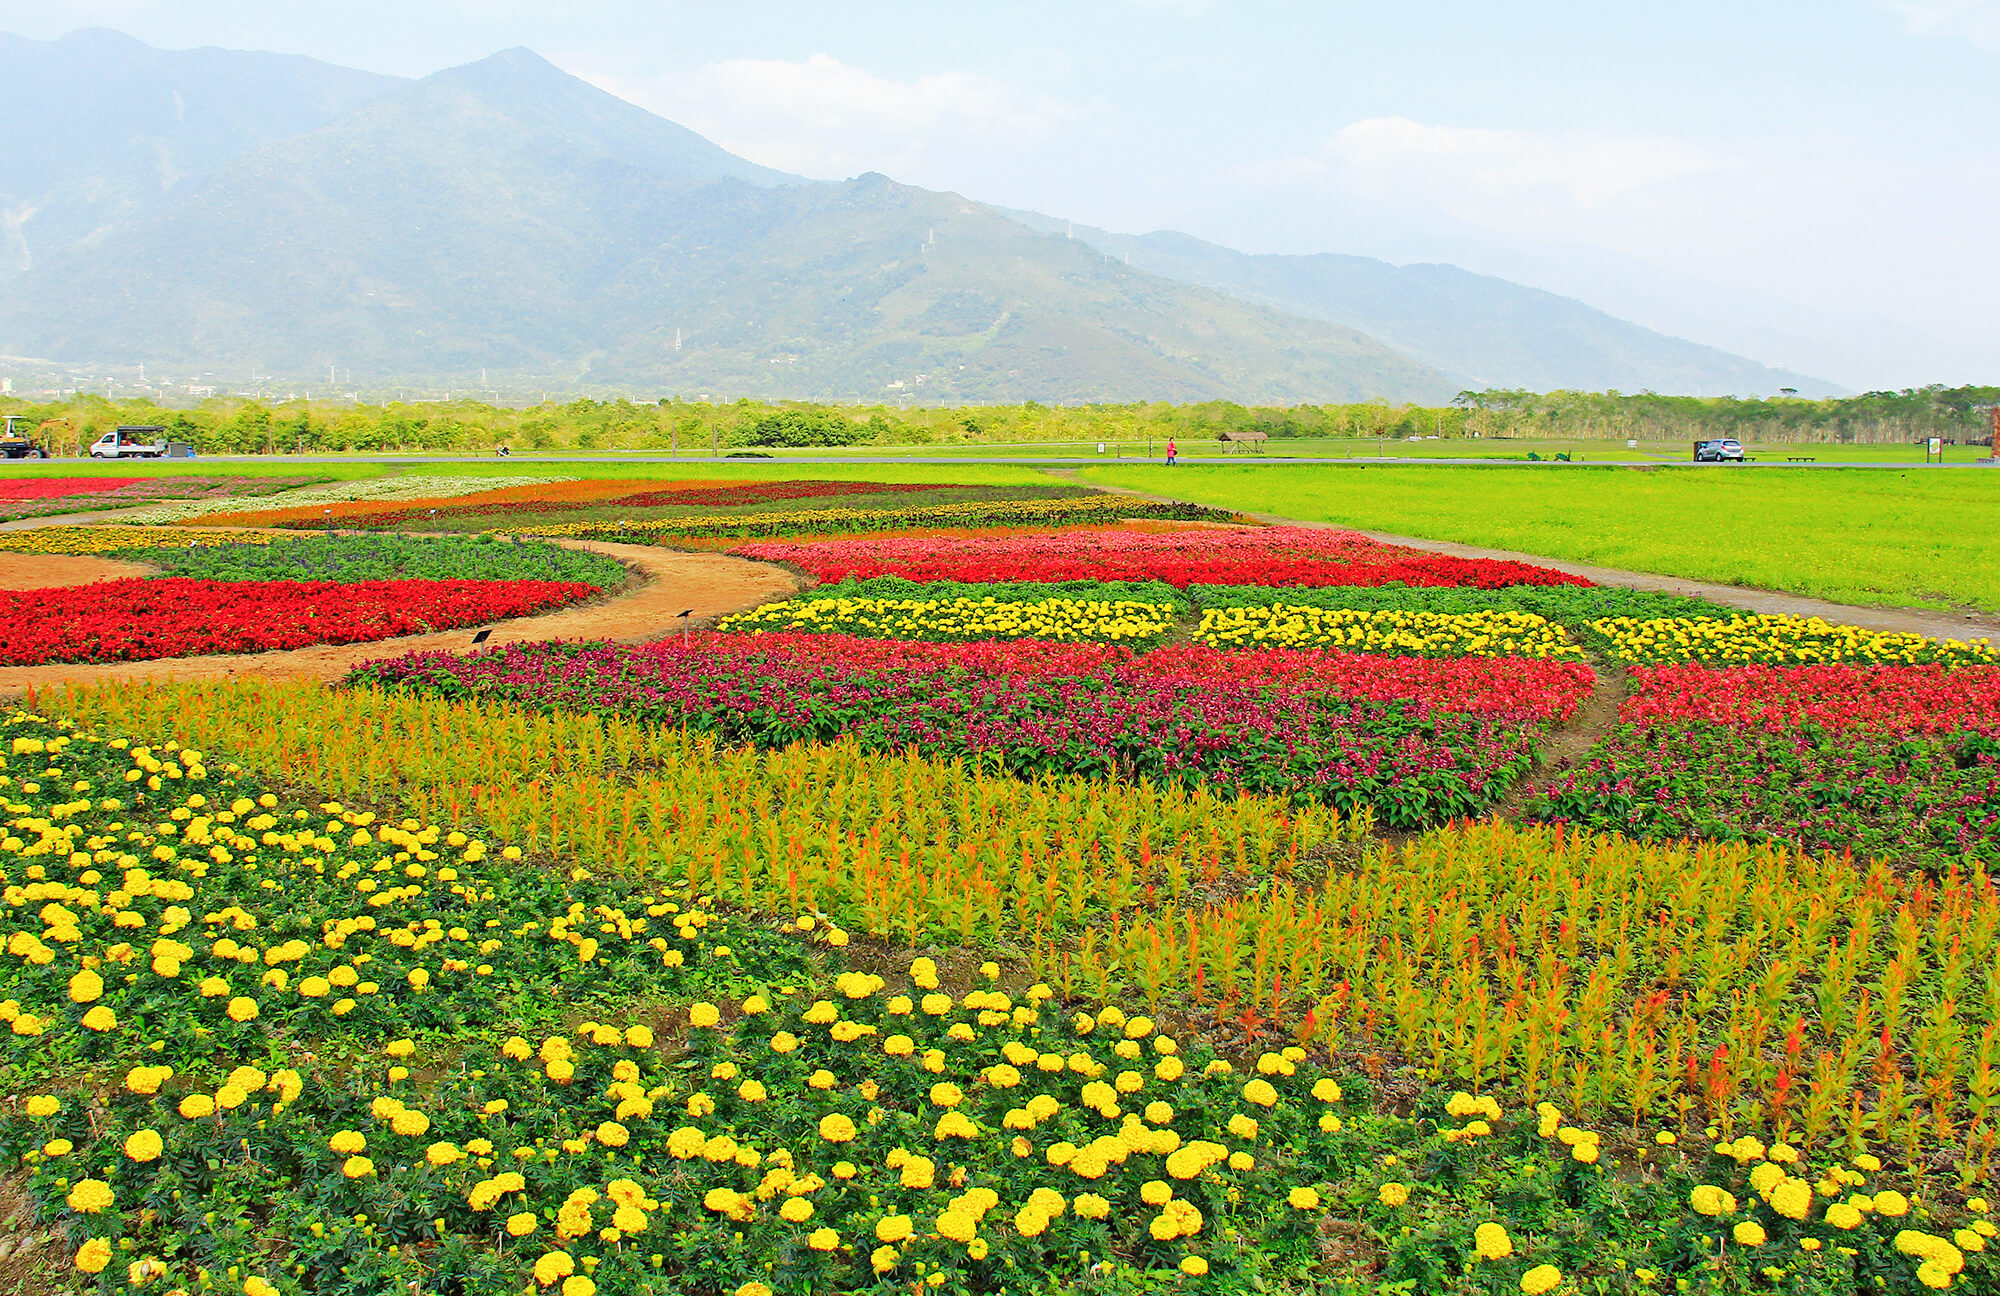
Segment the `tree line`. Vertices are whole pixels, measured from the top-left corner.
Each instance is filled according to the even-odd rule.
[[[154,425],[202,453],[479,452],[558,449],[675,451],[693,456],[759,447],[977,445],[1214,440],[1226,433],[1262,433],[1271,440],[1453,438],[1690,440],[1723,436],[1761,443],[1906,443],[1937,436],[1960,445],[1989,440],[2000,387],[1933,387],[1829,399],[1676,397],[1651,394],[1500,391],[1463,392],[1446,407],[1394,406],[1384,402],[1258,407],[1223,402],[898,408],[741,400],[729,403],[579,399],[518,409],[470,401],[357,404],[298,401],[272,404],[244,398],[214,397],[187,409],[89,394],[54,403],[0,397],[0,412],[62,422],[70,430],[52,450],[71,452],[116,425]]]

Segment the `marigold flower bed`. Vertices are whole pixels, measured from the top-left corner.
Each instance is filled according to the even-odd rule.
[[[133,660],[226,653],[256,653],[327,643],[356,643],[477,624],[541,611],[596,594],[597,587],[576,582],[502,581],[227,582],[177,578],[110,581],[83,587],[0,592],[0,663],[12,665]]]
[[[127,553],[134,550],[162,547],[261,545],[270,544],[272,537],[263,533],[121,526],[39,526],[31,529],[0,531],[0,551],[90,556]]]
[[[1362,653],[1427,657],[1488,656],[1582,660],[1584,651],[1569,640],[1563,627],[1533,613],[1500,611],[1447,614],[1419,612],[1354,610],[1278,603],[1264,607],[1242,606],[1204,609],[1194,635],[1197,642],[1220,648],[1246,647],[1325,648]]]
[[[1173,627],[1178,609],[1172,603],[1051,597],[1027,601],[1002,601],[990,598],[915,599],[834,597],[793,599],[767,605],[724,618],[716,624],[719,631],[744,633],[813,631],[888,638],[945,641],[1032,639],[1148,643],[1157,642]]]
[[[1783,615],[1745,615],[1722,618],[1605,618],[1590,623],[1612,660],[1630,664],[1697,662],[1712,665],[1807,665],[1845,662],[1894,665],[1942,662],[1957,664],[2000,663],[2000,649],[1982,639],[1969,642],[1933,639],[1917,634],[1885,632],[1829,623],[1820,618]]]
[[[851,1293],[919,1283],[947,1290],[1077,1290],[1106,1256],[1129,1282],[1201,1292],[1295,1288],[1329,1277],[1321,1239],[1334,1219],[1370,1248],[1356,1281],[1499,1293],[1700,1283],[1748,1291],[1779,1264],[1832,1292],[1879,1275],[1891,1291],[1993,1283],[1988,1204],[1919,1195],[1872,1155],[1739,1135],[1675,1146],[1673,1134],[1444,1082],[1377,1107],[1372,1082],[1280,1038],[1220,1059],[1188,1024],[963,960],[869,960],[896,978],[845,966],[846,933],[808,914],[777,923],[725,912],[697,892],[553,869],[459,821],[385,817],[315,795],[295,799],[213,753],[98,738],[20,715],[0,721],[1,1047],[20,1086],[0,1108],[0,1148],[22,1166],[21,1188],[67,1242],[70,1265],[110,1287],[221,1284],[247,1295],[422,1289],[448,1273],[467,1293]],[[1428,845],[1410,879],[1361,870],[1317,928],[1347,943],[1342,925],[1395,920],[1429,945],[1477,930],[1463,953],[1518,962],[1575,950],[1572,917],[1606,953],[1618,939],[1682,942],[1651,910],[1738,913],[1749,863],[1720,850],[1698,860],[1646,860],[1644,920],[1589,899],[1628,855],[1571,844],[1553,870],[1487,867],[1494,855],[1470,826]],[[1757,932],[1816,952],[1806,926],[1892,912],[1896,880],[1877,876],[1823,914],[1777,860],[1758,880]],[[1991,949],[1963,881],[1897,927]],[[1444,959],[1375,956],[1373,940],[1352,941],[1402,1025],[1416,978]],[[1699,1077],[1729,1087],[1779,1063],[1746,1057]],[[1522,1010],[1567,1019],[1561,971]],[[1518,917],[1505,900],[1524,885],[1551,898]],[[1546,1046],[1538,1015],[1515,1027],[1516,1047]],[[1442,1048],[1467,1042],[1443,1015],[1427,1034]],[[1764,924],[1774,891],[1793,921]],[[1411,909],[1404,890],[1445,899]]]
[[[1267,527],[1150,533],[1118,531],[990,538],[975,537],[832,540],[814,543],[755,543],[734,551],[746,557],[792,564],[825,581],[893,575],[915,581],[1161,581],[1183,588],[1193,584],[1291,586],[1455,586],[1494,588],[1517,585],[1590,585],[1587,580],[1554,570],[1516,562],[1454,558],[1388,545],[1354,533],[1291,527]]]
[[[1255,654],[1238,669],[1215,651],[1189,647],[1138,657],[1119,649],[884,643],[833,636],[712,636],[635,648],[522,645],[471,657],[428,652],[362,667],[351,681],[632,716],[768,747],[851,736],[869,749],[965,758],[1019,776],[1088,774],[1207,785],[1225,795],[1257,791],[1369,811],[1389,826],[1409,828],[1484,811],[1528,768],[1534,731],[1552,714],[1566,714],[1589,689],[1588,669],[1551,663],[1510,663],[1512,679],[1457,663],[1410,662],[1387,672],[1335,654]],[[1485,703],[1491,710],[1445,710],[1419,696]]]

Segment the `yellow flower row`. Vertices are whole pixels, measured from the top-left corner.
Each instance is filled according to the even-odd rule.
[[[270,534],[222,530],[198,530],[152,527],[118,527],[52,526],[0,532],[0,550],[25,553],[89,556],[116,553],[143,548],[230,545],[264,545],[272,542]]]
[[[1607,618],[1591,622],[1591,629],[1606,641],[1609,654],[1620,663],[1699,662],[1715,665],[1796,665],[1848,663],[1897,665],[1936,662],[1970,664],[2000,662],[2000,650],[1984,639],[1969,642],[1933,639],[1919,634],[1885,632],[1831,623],[1821,618],[1786,615],[1749,615],[1723,618]]]
[[[1513,656],[1581,660],[1584,651],[1570,641],[1563,627],[1535,614],[1509,611],[1487,611],[1451,614],[1395,610],[1361,610],[1275,604],[1205,609],[1194,636],[1196,641],[1219,648],[1320,648],[1366,653],[1429,656]]]
[[[1172,604],[1129,601],[1114,602],[1052,598],[1028,602],[1002,602],[991,599],[920,600],[870,598],[801,600],[773,603],[722,620],[718,630],[742,633],[798,632],[835,633],[917,640],[1047,639],[1065,641],[1120,642],[1155,640],[1173,626],[1175,610]]]

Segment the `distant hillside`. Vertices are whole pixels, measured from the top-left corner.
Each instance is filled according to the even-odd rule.
[[[112,31],[87,29],[48,43],[0,33],[0,85],[5,95],[0,124],[0,284],[51,255],[93,241],[163,203],[186,183],[262,145],[312,129],[405,83],[400,79],[343,68],[302,57],[208,49],[164,52]]]
[[[1841,389],[1822,380],[1779,369],[1615,318],[1580,301],[1442,264],[1395,265],[1371,258],[1337,254],[1252,256],[1173,231],[1126,236],[1030,212],[1003,212],[1039,230],[1066,233],[1155,274],[1216,289],[1288,312],[1346,324],[1452,375],[1463,387],[1672,393],[1693,395],[1776,394],[1786,386],[1813,398],[1843,394]]]
[[[0,35],[10,103],[0,128],[0,352],[69,364],[136,364],[309,380],[337,369],[360,385],[471,385],[479,376],[544,387],[781,398],[1042,401],[1439,401],[1466,387],[1652,390],[1669,393],[1828,391],[1827,385],[1643,329],[1564,298],[1445,266],[1399,267],[1351,256],[1253,257],[1177,234],[1122,236],[990,207],[871,175],[831,185],[771,171],[564,73],[527,50],[511,50],[412,83],[293,57],[217,50],[159,51],[113,32],[85,31],[48,43]]]
[[[245,364],[271,374],[313,374],[334,365],[377,376],[537,374],[574,382],[753,395],[878,395],[898,389],[944,399],[1436,399],[1452,389],[1442,376],[1361,334],[1129,269],[1079,243],[1039,235],[974,203],[869,176],[842,184],[811,184],[749,164],[518,49],[393,90],[319,128],[261,148],[213,172],[154,213],[34,268],[0,306],[0,347],[50,357],[129,357],[164,364]]]

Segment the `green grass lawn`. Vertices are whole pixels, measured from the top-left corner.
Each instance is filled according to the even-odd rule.
[[[2000,613],[2000,471],[1793,470],[1642,472],[1627,469],[1519,470],[1459,467],[1134,466],[1084,469],[1083,480],[1152,491],[1208,505],[1502,548],[1626,569],[1805,594],[1843,602],[1918,607],[1970,607]]]

